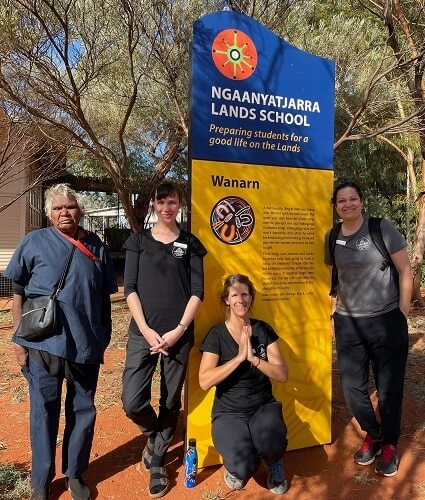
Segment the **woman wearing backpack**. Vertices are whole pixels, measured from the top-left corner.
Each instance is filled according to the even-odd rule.
[[[369,465],[375,461],[375,457],[380,456],[374,472],[386,476],[395,476],[398,468],[397,444],[400,434],[403,389],[408,349],[407,319],[412,290],[412,272],[404,238],[388,220],[382,219],[378,227],[379,236],[372,234],[369,218],[363,214],[363,195],[359,186],[351,181],[344,181],[336,186],[331,201],[342,221],[338,235],[327,232],[325,246],[325,262],[334,270],[332,289],[336,287],[332,307],[336,346],[342,385],[347,404],[366,435],[361,447],[354,454],[354,461],[361,465]],[[380,423],[377,419],[368,393],[369,368],[371,364],[377,390]],[[380,238],[389,256],[387,260],[376,242]]]

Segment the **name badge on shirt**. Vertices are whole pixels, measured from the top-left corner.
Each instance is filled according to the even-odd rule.
[[[174,242],[172,251],[173,255],[177,258],[182,258],[187,252],[187,245],[186,243]]]
[[[345,240],[341,240],[337,239],[336,241],[336,245],[338,245],[345,246],[347,242]]]

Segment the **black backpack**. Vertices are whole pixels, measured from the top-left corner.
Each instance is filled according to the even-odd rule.
[[[398,285],[398,273],[394,265],[389,252],[382,237],[381,226],[381,218],[375,217],[370,217],[368,220],[368,229],[372,242],[381,254],[383,258],[383,260],[379,270],[384,271],[389,267],[391,267],[391,271],[396,284]],[[335,297],[337,296],[338,273],[335,261],[335,252],[336,242],[343,222],[339,222],[334,225],[329,234],[329,238],[328,242],[329,246],[330,256],[332,263],[332,271],[331,286],[329,295]]]

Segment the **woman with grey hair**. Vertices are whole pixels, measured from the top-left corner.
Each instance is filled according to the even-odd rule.
[[[68,198],[74,199],[79,209],[81,216],[85,216],[85,206],[84,197],[71,188],[68,184],[60,183],[53,186],[46,190],[45,195],[45,211],[46,215],[50,220],[50,215],[52,210],[52,206],[54,198],[58,196],[62,196]]]
[[[98,237],[79,226],[79,222],[84,212],[84,199],[66,184],[56,184],[45,192],[45,211],[53,226],[33,231],[24,237],[15,251],[4,275],[13,280],[13,310],[14,334],[12,338],[17,361],[29,385],[30,403],[30,433],[32,453],[32,500],[47,500],[51,483],[55,475],[55,452],[61,406],[62,381],[66,380],[65,421],[62,449],[62,471],[66,478],[66,486],[70,491],[74,500],[90,500],[90,491],[81,476],[88,467],[96,414],[94,400],[100,365],[111,335],[111,317],[110,294],[117,290],[111,260],[105,247]],[[20,326],[25,302],[36,297],[53,295],[57,288],[62,273],[66,274],[64,283],[57,296],[57,325],[53,331],[36,339],[23,338]]]

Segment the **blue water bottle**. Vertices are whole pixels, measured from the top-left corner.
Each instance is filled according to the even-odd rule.
[[[198,459],[196,447],[196,439],[191,438],[188,443],[189,445],[185,455],[184,462],[184,486],[187,488],[192,488],[196,486],[196,482],[197,468]]]

